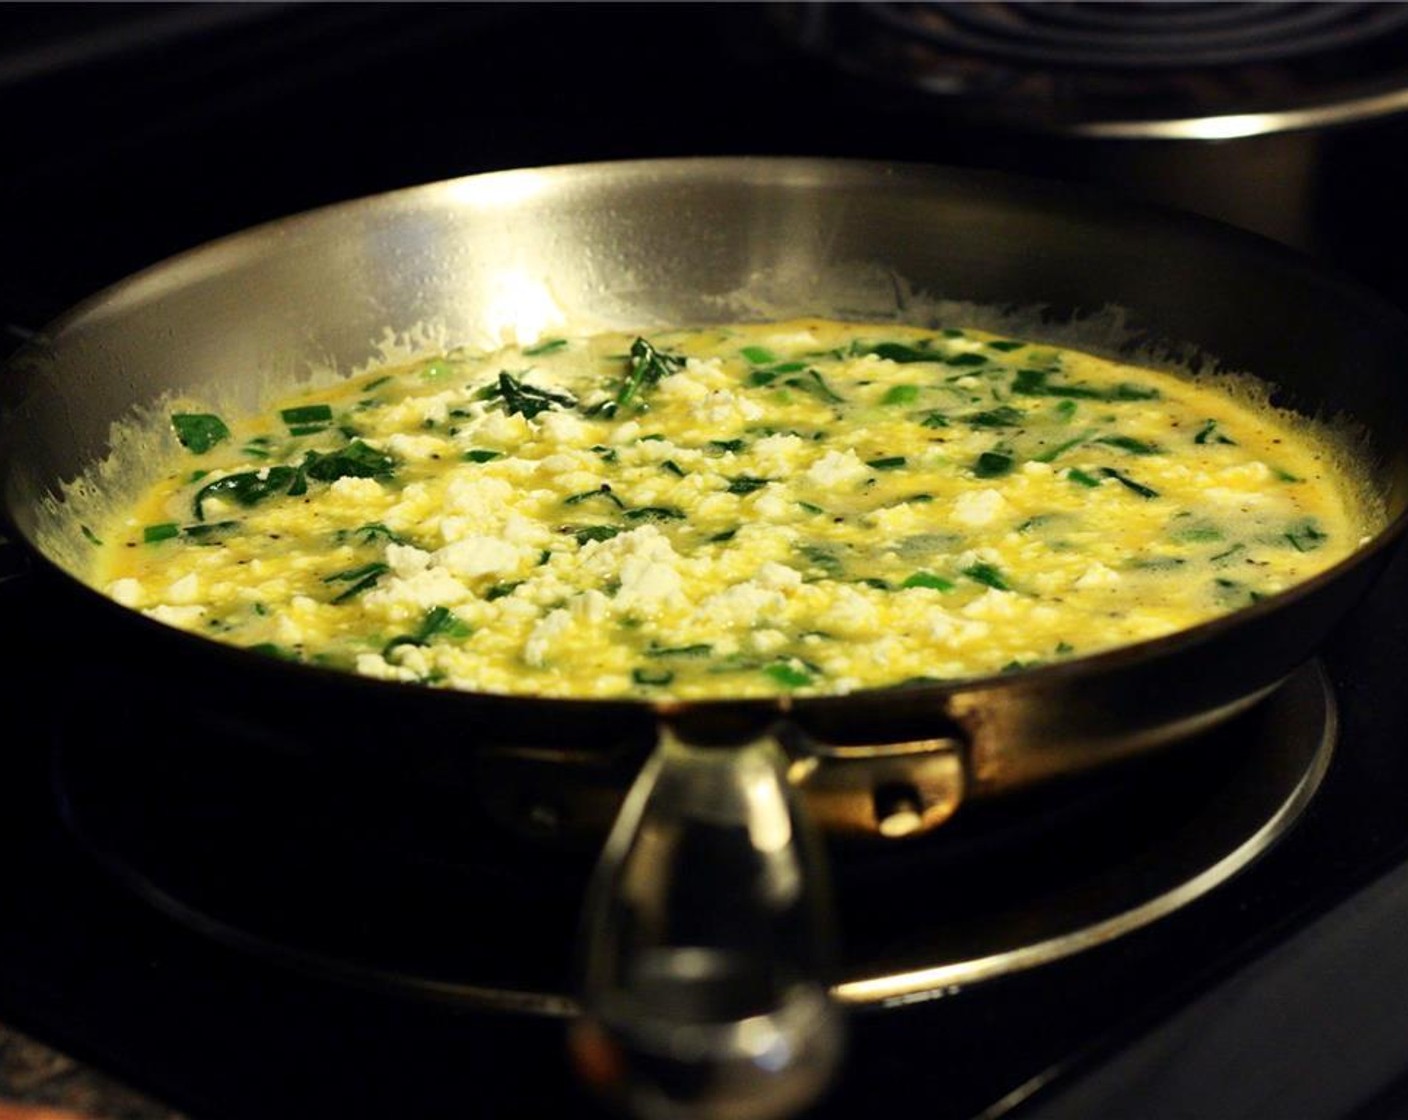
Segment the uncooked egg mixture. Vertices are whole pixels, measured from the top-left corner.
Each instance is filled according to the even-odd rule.
[[[182,455],[169,474],[110,522],[84,527],[97,555],[92,581],[120,603],[174,626],[269,654],[382,678],[469,690],[558,696],[683,698],[841,692],[1020,669],[1168,634],[1275,594],[1340,560],[1364,538],[1365,516],[1327,448],[1279,416],[1213,384],[983,332],[806,320],[549,340],[492,353],[451,352],[306,392],[254,418],[225,417],[194,403],[169,415]]]

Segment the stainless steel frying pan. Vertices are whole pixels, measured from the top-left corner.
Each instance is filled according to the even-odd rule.
[[[616,818],[585,925],[588,1017],[576,1038],[584,1070],[653,1115],[783,1115],[816,1096],[840,1052],[837,1018],[824,996],[824,894],[810,829],[895,835],[934,828],[964,803],[1174,744],[1252,704],[1305,660],[1379,573],[1408,523],[1408,321],[1393,308],[1270,243],[1203,221],[1091,197],[1050,184],[934,168],[797,159],[707,159],[605,164],[496,173],[406,190],[289,218],[189,252],[120,284],[63,316],[12,361],[0,381],[0,491],[6,531],[102,629],[98,655],[164,666],[159,684],[218,707],[252,694],[336,764],[341,750],[397,768],[457,769],[483,785],[487,757],[532,758],[569,774],[571,758],[624,754],[641,776],[585,818]],[[444,692],[281,663],[167,628],[98,595],[81,582],[86,545],[63,488],[109,454],[112,426],[168,394],[196,394],[254,408],[263,387],[320,369],[350,372],[375,360],[389,337],[490,345],[511,332],[688,324],[803,314],[993,326],[1115,353],[1158,353],[1259,375],[1277,385],[1276,403],[1357,425],[1356,456],[1383,494],[1387,524],[1354,556],[1290,591],[1191,630],[1072,662],[968,681],[811,699],[693,703],[558,700]],[[325,713],[339,712],[334,746]]]

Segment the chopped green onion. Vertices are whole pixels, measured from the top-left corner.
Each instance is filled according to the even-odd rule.
[[[180,530],[182,535],[198,542],[203,541],[209,537],[213,537],[237,528],[241,524],[237,519],[211,523],[202,523],[186,526]]]
[[[324,425],[331,422],[333,415],[331,406],[327,404],[310,405],[281,410],[279,415],[290,428],[311,425]]]
[[[300,657],[297,653],[284,647],[271,642],[265,642],[246,647],[249,651],[280,660],[291,661],[299,661]]]
[[[1235,445],[1235,441],[1218,430],[1218,422],[1214,419],[1208,419],[1193,437],[1193,442],[1200,445],[1209,444]]]
[[[563,499],[563,504],[568,506],[577,505],[594,498],[605,498],[618,508],[624,510],[627,506],[618,496],[611,491],[609,484],[604,483],[595,489],[571,495]]]
[[[155,543],[175,538],[180,535],[180,527],[175,523],[163,523],[145,526],[143,530],[143,543]]]
[[[575,539],[579,545],[584,545],[590,542],[599,542],[609,540],[619,534],[621,530],[615,526],[594,525],[578,528],[572,531]]]
[[[1099,469],[1099,473],[1105,477],[1114,479],[1126,488],[1144,498],[1149,499],[1159,496],[1157,491],[1134,480],[1113,468],[1103,467]]]
[[[1010,586],[996,566],[984,562],[980,562],[963,569],[962,574],[986,586],[999,590],[1011,590]]]
[[[1128,436],[1113,435],[1094,438],[1093,442],[1104,445],[1112,446],[1139,455],[1147,455],[1159,453],[1161,449],[1156,445]]]
[[[820,570],[829,578],[840,579],[844,577],[844,566],[840,559],[831,551],[823,546],[817,545],[802,545],[797,548],[798,553],[812,566]]]
[[[941,591],[948,591],[953,589],[955,585],[952,581],[926,571],[920,571],[909,576],[901,584],[901,588],[923,588]]]
[[[705,643],[701,643],[678,647],[653,647],[644,651],[645,656],[652,658],[700,658],[710,656],[713,651],[712,645]]]
[[[1319,548],[1329,539],[1327,534],[1321,530],[1316,522],[1311,518],[1292,525],[1284,535],[1286,539],[1296,551],[1303,552],[1312,551]]]
[[[982,453],[977,459],[973,469],[974,475],[979,478],[992,478],[999,477],[1009,474],[1014,468],[1015,462],[1011,454],[993,451]]]
[[[958,418],[972,426],[988,428],[1021,426],[1026,420],[1026,413],[1010,405],[1002,405],[995,408]]]
[[[844,398],[834,392],[827,384],[819,372],[808,367],[802,375],[789,377],[783,384],[799,389],[830,403],[844,403]]]
[[[651,521],[686,520],[686,514],[681,510],[675,507],[659,506],[649,506],[627,510],[625,514],[626,518],[631,521]]]
[[[909,346],[901,343],[885,342],[858,349],[858,354],[872,354],[883,359],[902,364],[921,362],[943,362],[947,360],[944,354],[928,348],[927,343],[931,340],[924,340],[916,346]]]
[[[1062,454],[1071,449],[1084,443],[1088,437],[1083,435],[1062,442],[1044,451],[1035,457],[1035,461],[1047,463],[1052,462]]]
[[[779,685],[785,688],[792,689],[804,687],[813,683],[813,678],[807,671],[787,662],[779,662],[764,667],[763,673]]]

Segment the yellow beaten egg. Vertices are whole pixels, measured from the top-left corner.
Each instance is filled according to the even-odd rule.
[[[476,691],[576,697],[740,697],[790,692],[836,694],[921,680],[964,678],[1056,661],[1168,634],[1271,596],[1337,562],[1361,543],[1370,521],[1326,446],[1284,418],[1218,386],[1064,349],[979,332],[812,320],[561,339],[485,354],[452,352],[299,395],[261,416],[232,419],[193,406],[170,416],[185,456],[130,507],[97,528],[93,583],[126,607],[216,640],[381,678]]]

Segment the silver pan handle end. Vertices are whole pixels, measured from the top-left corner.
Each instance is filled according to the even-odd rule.
[[[667,728],[628,796],[609,838],[588,895],[584,917],[586,952],[582,1017],[572,1026],[571,1045],[575,1064],[585,1080],[641,1120],[769,1120],[794,1115],[818,1099],[839,1067],[844,1037],[842,1013],[830,998],[826,981],[833,953],[833,927],[820,847],[786,779],[787,756],[771,736],[737,746],[696,746],[683,743]]]

